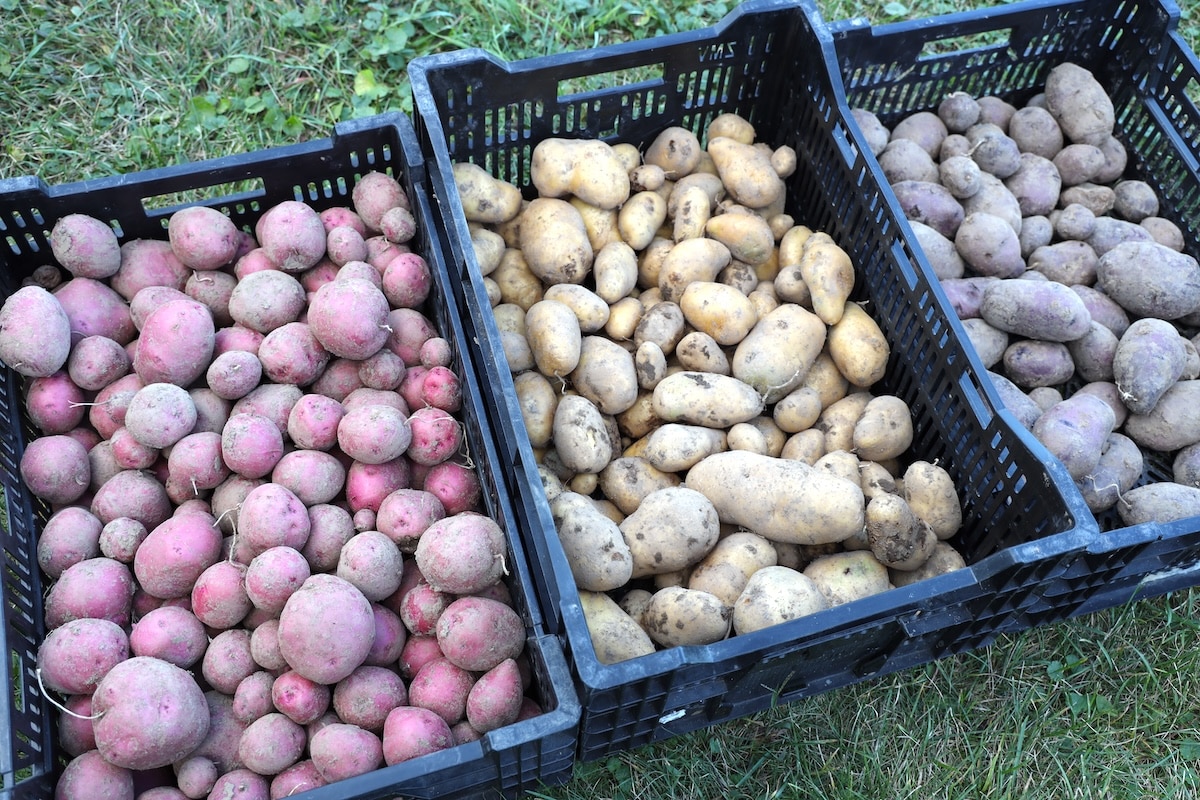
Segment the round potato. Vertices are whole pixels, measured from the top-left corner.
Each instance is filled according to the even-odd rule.
[[[754,306],[747,296],[736,288],[721,283],[697,281],[688,285],[680,298],[679,305],[687,322],[698,330],[708,334],[721,346],[735,345],[742,341],[754,327],[758,320]]]
[[[826,609],[830,605],[813,579],[804,574],[786,566],[767,566],[757,571],[749,578],[742,593],[734,603],[732,623],[734,632],[739,635],[746,634]]]
[[[688,583],[688,589],[703,591],[715,596],[726,606],[732,607],[742,593],[751,576],[764,567],[773,566],[778,562],[774,545],[764,537],[750,531],[739,531],[722,538],[710,552],[692,569]]]
[[[802,572],[813,580],[830,606],[840,605],[858,599],[880,593],[892,588],[888,571],[869,550],[857,550],[826,555],[815,559]]]
[[[696,490],[684,487],[669,487],[654,492],[646,496],[637,510],[625,518],[620,527],[634,559],[633,578],[675,571],[689,567],[702,559],[717,542],[720,534],[720,523],[716,510],[708,498]]]
[[[600,336],[587,336],[582,339],[580,354],[577,365],[570,375],[571,382],[576,391],[593,402],[602,414],[611,415],[622,413],[631,407],[638,398],[639,385],[634,356],[618,344]]]
[[[732,608],[713,595],[706,592],[675,586],[660,589],[654,593],[642,616],[643,625],[653,641],[665,647],[712,644],[725,638],[729,633],[732,616]]]

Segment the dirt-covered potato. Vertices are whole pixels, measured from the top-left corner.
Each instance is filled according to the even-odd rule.
[[[466,218],[469,222],[490,223],[500,223],[512,220],[520,213],[522,202],[521,192],[510,183],[495,178],[483,168],[473,163],[465,162],[453,165],[453,175]]]
[[[931,227],[946,238],[953,239],[955,234],[965,215],[963,207],[955,196],[944,186],[938,182],[905,180],[892,185],[893,191],[906,218],[921,222]]]
[[[830,606],[839,605],[886,591],[892,588],[887,567],[880,563],[869,550],[858,550],[825,555],[813,560],[803,571],[815,584]]]
[[[904,498],[893,494],[883,494],[873,498],[867,503],[865,519],[867,540],[871,552],[880,563],[892,569],[907,571],[920,567],[930,555],[938,538],[927,524],[915,514]]]
[[[578,209],[569,202],[558,198],[540,197],[531,201],[521,214],[520,231],[520,249],[531,272],[547,285],[562,283],[582,283],[591,271],[594,258],[594,252],[584,220]]]
[[[1068,62],[1054,67],[1047,76],[1045,84],[1045,98],[1046,108],[1058,122],[1067,139],[1072,142],[1097,145],[1112,136],[1115,120],[1113,102],[1104,88],[1088,70],[1075,64]]]
[[[708,141],[708,152],[729,195],[740,204],[753,209],[761,209],[772,205],[782,198],[785,192],[785,185],[772,165],[770,154],[755,147],[727,137],[718,137]]]
[[[1175,483],[1170,481],[1143,485],[1127,492],[1116,506],[1123,522],[1127,525],[1138,525],[1149,522],[1170,522],[1200,515],[1200,488]]]
[[[868,401],[854,427],[853,436],[853,447],[859,458],[871,461],[884,461],[897,458],[910,448],[914,436],[911,411],[905,401],[895,395],[879,395]]]
[[[746,385],[766,403],[772,403],[786,395],[798,386],[821,351],[826,339],[826,326],[814,313],[797,305],[789,303],[782,305],[760,319],[736,347],[731,363],[732,375]],[[856,323],[845,323],[847,331]]]
[[[568,139],[551,137],[543,140],[534,147],[530,164],[531,181],[543,197],[555,198],[573,196],[588,204],[605,209],[615,209],[629,197],[630,189],[628,173],[618,154],[606,142],[589,139]]]
[[[641,456],[657,469],[666,472],[675,473],[687,470],[707,456],[727,449],[727,432],[720,428],[674,423],[664,423],[649,433]]]
[[[1097,269],[1097,287],[1105,292],[1131,314],[1173,320],[1186,315],[1200,308],[1200,266],[1194,258],[1184,253],[1177,252],[1152,241],[1137,241],[1118,244],[1101,255]],[[1140,226],[1134,226],[1137,230],[1145,232]]]
[[[908,466],[903,475],[903,495],[913,513],[928,525],[939,540],[945,540],[955,535],[961,527],[963,518],[961,504],[953,480],[948,472],[942,466],[919,459]]]
[[[839,371],[854,386],[862,388],[870,387],[883,377],[890,354],[890,346],[878,323],[855,301],[846,301],[842,318],[828,329],[827,340],[828,350]]]
[[[618,508],[622,514],[628,515],[634,512],[647,495],[661,489],[680,485],[680,479],[673,471],[669,472],[657,468],[645,456],[623,456],[610,462],[600,473],[598,485],[602,494]]]
[[[1068,342],[1085,335],[1090,327],[1091,317],[1082,299],[1066,285],[1051,281],[1036,281],[1020,279],[1008,279],[991,283],[984,292],[980,305],[980,316],[992,326],[1004,331],[1033,339],[1054,342]]]
[[[967,566],[961,554],[948,543],[943,541],[937,541],[934,546],[931,554],[921,566],[914,570],[909,571],[897,570],[889,570],[891,584],[896,587],[908,586],[921,580],[952,572]]]
[[[564,466],[575,473],[591,474],[598,473],[612,460],[613,444],[603,415],[591,401],[579,395],[567,395],[560,398],[555,410],[553,425],[553,442],[555,450]]]
[[[679,422],[716,428],[727,428],[739,422],[745,422],[761,414],[764,406],[763,398],[754,387],[735,377],[699,372],[676,372],[662,379],[653,389],[653,405],[655,414],[664,422]]]
[[[1115,415],[1107,403],[1095,396],[1076,394],[1064,400],[1042,414],[1032,428],[1033,435],[1047,447],[1050,452],[1061,460],[1072,478],[1077,480],[1094,470],[1099,461],[1103,446],[1115,427]]]
[[[579,327],[578,319],[569,306],[555,300],[540,300],[528,308],[525,317],[525,335],[539,372],[547,376],[565,377],[575,370],[580,360],[582,345],[582,332]]]
[[[655,645],[644,629],[610,597],[604,593],[580,591],[580,605],[586,621],[590,638],[598,661],[603,664],[613,664],[655,652]]]
[[[830,605],[812,578],[787,566],[767,566],[758,570],[749,578],[743,591],[734,603],[732,623],[734,632],[740,635],[763,629],[826,609]]]
[[[551,510],[563,548],[576,583],[580,589],[599,592],[617,589],[628,583],[631,577],[633,565],[632,555],[616,523],[599,511],[591,499],[583,495],[567,491],[557,496],[551,503]]]
[[[1131,413],[1144,415],[1150,413],[1163,395],[1182,376],[1187,360],[1186,341],[1171,323],[1159,319],[1145,318],[1134,321],[1120,338],[1116,346],[1112,363],[1112,378],[1120,390],[1122,400]]]
[[[654,593],[642,615],[642,624],[652,640],[664,647],[711,644],[725,638],[729,633],[732,617],[732,608],[710,593],[678,586],[672,586],[660,589]]]
[[[1121,433],[1114,431],[1104,443],[1099,461],[1092,471],[1075,482],[1090,510],[1098,514],[1110,509],[1118,503],[1127,491],[1133,488],[1142,477],[1144,466],[1144,457],[1141,450],[1133,440]]]
[[[1021,255],[1020,242],[1017,233],[1004,219],[985,211],[977,211],[966,216],[959,225],[953,240],[956,249],[965,264],[970,266],[975,274],[1000,278],[1013,278],[1023,273],[1027,267]]]
[[[620,528],[634,559],[633,578],[675,571],[690,567],[702,559],[716,543],[720,534],[720,520],[712,502],[700,492],[687,486],[660,489],[646,496],[636,511],[626,517]]]
[[[746,337],[758,321],[757,313],[748,297],[735,287],[716,282],[697,281],[688,285],[683,292],[679,302],[679,306],[687,322],[696,329],[709,335],[721,346],[736,345]]]
[[[634,358],[630,352],[616,343],[602,336],[587,336],[582,338],[579,357],[575,368],[570,374],[571,383],[578,393],[593,402],[603,415],[616,415],[628,410],[637,400],[639,387]]]
[[[1149,414],[1130,414],[1123,427],[1123,432],[1143,447],[1171,453],[1200,441],[1200,414],[1195,413],[1200,404],[1200,380],[1185,380],[1177,382],[1166,391]]]

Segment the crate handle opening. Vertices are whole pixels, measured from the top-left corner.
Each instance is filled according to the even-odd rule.
[[[214,200],[263,196],[265,192],[265,183],[260,177],[230,182],[201,186],[163,194],[143,197],[141,201],[144,210],[149,215],[186,205],[211,204]]]
[[[920,60],[926,60],[942,58],[949,54],[1009,46],[1012,40],[1013,32],[1011,28],[1001,28],[994,30],[958,35],[953,35],[931,40],[924,43],[919,56]]]
[[[640,66],[597,73],[590,73],[563,79],[557,82],[557,97],[560,102],[578,95],[591,93],[603,90],[607,92],[627,90],[635,86],[643,88],[653,86],[662,86],[665,82],[665,63],[660,62]]]

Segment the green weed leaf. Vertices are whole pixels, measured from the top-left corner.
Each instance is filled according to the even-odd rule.
[[[232,74],[241,74],[247,72],[251,66],[251,61],[247,58],[243,56],[235,56],[229,60],[226,66],[226,72]]]

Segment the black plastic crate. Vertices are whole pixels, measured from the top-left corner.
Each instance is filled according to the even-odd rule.
[[[864,20],[842,20],[829,25],[848,106],[870,109],[888,125],[915,111],[932,110],[951,90],[1003,97],[1018,106],[1040,91],[1051,68],[1068,60],[1091,70],[1113,99],[1116,119],[1115,133],[1129,152],[1127,175],[1149,182],[1160,198],[1160,214],[1181,226],[1187,253],[1200,258],[1200,113],[1194,100],[1200,87],[1200,63],[1178,33],[1179,9],[1172,0],[1038,0],[871,28]],[[1092,584],[1091,595],[1078,612],[1102,609],[1200,583],[1200,516],[1163,524],[1125,526],[1114,510],[1100,514],[1096,525],[1104,532],[1074,566],[1070,584]],[[1141,483],[1171,479],[1170,455],[1144,450],[1146,466]],[[896,202],[881,171],[877,178],[890,202]],[[993,408],[998,403],[989,380],[983,387]],[[877,161],[868,152],[867,161],[877,170]],[[901,222],[907,236],[913,236],[906,222]]]
[[[1098,528],[1066,474],[980,383],[983,369],[928,268],[911,250],[893,210],[877,183],[858,129],[848,123],[829,32],[810,1],[751,0],[710,28],[593,50],[508,63],[477,49],[420,58],[410,64],[418,130],[460,274],[466,313],[479,338],[470,340],[494,397],[495,424],[507,438],[507,458],[549,628],[565,638],[582,703],[580,758],[588,760],[991,643],[998,635],[1064,619],[1091,595],[1091,577],[1072,571],[1077,559],[1098,539]],[[892,358],[879,390],[903,397],[914,410],[916,456],[941,463],[955,476],[964,508],[965,526],[954,542],[966,558],[968,568],[706,647],[674,648],[612,666],[596,661],[573,581],[549,513],[451,174],[453,162],[472,161],[521,187],[528,187],[530,152],[539,141],[552,136],[593,137],[645,146],[665,127],[679,124],[700,134],[715,115],[737,111],[754,124],[760,140],[797,149],[799,166],[788,182],[790,211],[798,222],[829,232],[858,268],[856,298],[864,302],[891,342]]]
[[[0,181],[0,296],[8,297],[36,267],[51,260],[47,235],[58,217],[81,212],[110,222],[122,241],[135,238],[166,238],[166,221],[180,205],[201,203],[221,210],[247,231],[269,207],[285,200],[302,200],[318,210],[348,203],[354,183],[368,171],[383,171],[398,177],[408,192],[419,230],[410,246],[427,258],[435,285],[424,310],[453,346],[456,372],[465,376],[462,413],[469,449],[483,486],[486,511],[501,524],[509,537],[508,586],[528,631],[526,646],[543,715],[490,732],[480,740],[298,795],[309,800],[356,798],[450,798],[515,796],[521,789],[566,781],[575,762],[579,704],[560,640],[546,634],[508,488],[478,379],[445,260],[445,242],[432,209],[425,166],[410,118],[397,112],[337,125],[330,138],[229,157],[52,187],[33,177]],[[58,746],[56,712],[40,693],[35,676],[37,647],[45,635],[42,612],[43,578],[36,563],[36,538],[49,510],[21,484],[18,468],[24,444],[37,434],[23,412],[22,377],[5,367],[0,373],[0,486],[7,515],[0,527],[4,561],[1,641],[5,655],[0,668],[11,690],[0,694],[0,795],[32,800],[53,797],[55,781],[67,759]]]

